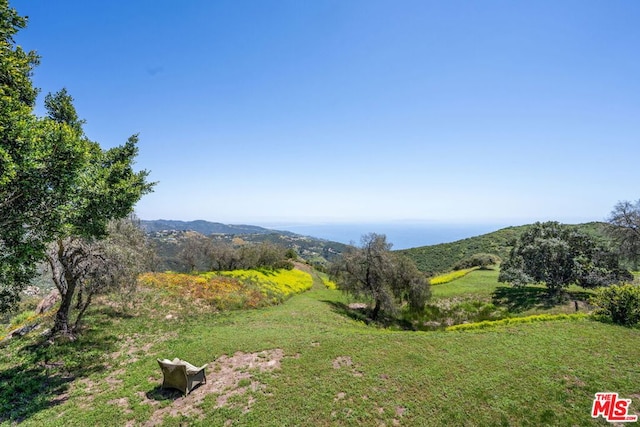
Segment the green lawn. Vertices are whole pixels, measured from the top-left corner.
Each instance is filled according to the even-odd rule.
[[[4,424],[77,426],[96,425],[311,426],[408,425],[530,426],[551,425],[608,425],[602,419],[594,420],[589,416],[595,392],[614,391],[632,400],[631,409],[640,413],[640,366],[637,359],[640,331],[591,321],[562,321],[505,327],[483,332],[410,332],[375,329],[345,315],[347,301],[339,291],[324,290],[317,284],[313,290],[294,297],[277,307],[212,315],[198,309],[193,313],[162,301],[158,295],[142,295],[144,302],[131,316],[106,306],[97,306],[87,319],[92,327],[78,341],[50,346],[32,346],[38,335],[6,343],[0,356],[0,422]],[[160,389],[161,375],[155,359],[181,357],[197,365],[208,363],[208,384],[186,397]],[[240,362],[255,353],[254,364],[268,366],[263,372]],[[234,372],[224,364],[233,358],[238,361]],[[477,287],[490,294],[488,279]]]
[[[433,298],[442,298],[466,296],[481,297],[489,297],[498,287],[506,285],[497,282],[499,271],[498,269],[492,270],[475,270],[460,278],[448,283],[437,285],[431,287]]]

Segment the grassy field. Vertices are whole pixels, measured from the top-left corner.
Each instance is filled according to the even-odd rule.
[[[87,318],[90,328],[76,341],[51,345],[42,344],[39,332],[4,344],[0,358],[0,424],[71,426],[154,425],[253,426],[465,425],[474,426],[607,425],[603,420],[589,417],[595,392],[615,391],[632,400],[632,411],[640,412],[640,366],[637,359],[640,331],[586,320],[545,322],[496,328],[479,332],[424,332],[392,331],[374,328],[354,319],[342,292],[327,289],[316,275],[313,289],[272,307],[215,314],[167,300],[158,292],[141,292],[135,308],[128,312],[107,304],[97,305]],[[186,397],[160,387],[162,376],[155,359],[180,357],[198,365],[208,363],[208,382]],[[488,271],[475,271],[459,281],[433,287],[435,300],[478,292],[487,297],[499,287]]]

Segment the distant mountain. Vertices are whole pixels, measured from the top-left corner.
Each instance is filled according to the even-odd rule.
[[[189,221],[169,220],[141,220],[141,225],[144,230],[149,233],[164,231],[194,231],[204,235],[219,234],[237,235],[252,234],[271,234],[275,232],[285,235],[291,235],[296,234],[286,231],[274,230],[252,225],[232,225],[202,220]]]

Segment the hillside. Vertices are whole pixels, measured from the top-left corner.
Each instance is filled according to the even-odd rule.
[[[219,234],[241,235],[244,234],[270,234],[276,231],[280,234],[287,235],[295,234],[287,231],[274,230],[252,225],[237,225],[225,224],[201,220],[190,221],[168,220],[161,219],[159,220],[140,220],[141,226],[146,232],[151,233],[165,231],[195,231],[204,235]]]
[[[504,228],[493,232],[448,243],[420,247],[397,251],[408,256],[414,260],[420,270],[429,273],[434,273],[450,271],[456,263],[472,255],[479,253],[489,253],[497,255],[504,259],[508,256],[513,243],[531,225],[524,225]],[[582,224],[570,225],[599,239],[607,239],[602,230],[604,224],[596,221]]]
[[[158,264],[155,269],[159,271],[170,270],[183,271],[178,255],[183,246],[186,237],[189,232],[195,232],[208,237],[216,244],[225,244],[239,247],[243,245],[267,242],[289,249],[294,249],[300,258],[317,266],[324,265],[344,251],[347,245],[341,243],[298,234],[287,231],[275,230],[249,225],[228,225],[203,221],[176,221],[159,220],[155,221],[141,221],[143,227],[152,241],[158,255]]]
[[[591,419],[591,407],[596,391],[615,390],[621,397],[633,399],[632,411],[637,413],[639,372],[636,362],[640,330],[585,320],[542,322],[499,327],[485,332],[419,332],[393,331],[370,327],[356,317],[343,292],[325,289],[315,277],[312,289],[272,307],[217,313],[187,298],[168,297],[166,293],[143,288],[135,297],[133,308],[126,310],[114,301],[99,302],[87,313],[87,331],[75,341],[48,345],[40,329],[4,344],[0,360],[0,425],[47,426],[113,425],[308,426],[539,425],[604,425],[604,421]],[[206,364],[207,382],[185,396],[176,390],[162,388],[163,376],[155,359],[178,357],[199,366]]]

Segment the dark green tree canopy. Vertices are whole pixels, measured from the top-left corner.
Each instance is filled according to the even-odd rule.
[[[544,283],[552,293],[573,284],[588,288],[608,285],[629,279],[629,273],[620,267],[616,255],[607,249],[604,245],[585,234],[557,222],[538,223],[525,232],[515,243],[507,260],[502,265],[498,281],[519,285]]]
[[[108,222],[127,216],[141,196],[151,191],[153,184],[147,181],[148,171],[134,172],[132,166],[137,153],[137,136],[132,136],[124,145],[104,151],[98,143],[90,141],[82,130],[83,121],[78,118],[71,95],[65,89],[45,97],[46,117],[37,117],[33,112],[38,91],[32,86],[31,75],[39,60],[35,52],[27,52],[15,44],[13,36],[26,25],[26,20],[10,7],[7,0],[0,0],[0,277],[0,310],[5,311],[17,302],[19,291],[25,287],[33,275],[35,263],[44,258],[47,244],[51,241],[71,236],[98,238],[106,236]]]

